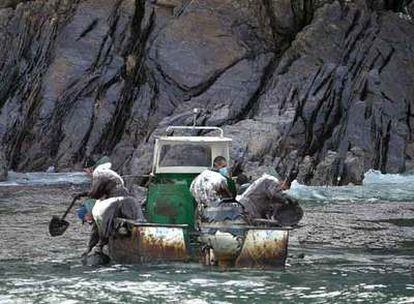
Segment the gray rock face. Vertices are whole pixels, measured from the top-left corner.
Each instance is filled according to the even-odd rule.
[[[27,1],[31,1],[29,0],[2,0],[0,3],[0,9],[5,8],[12,8],[16,7],[19,3]]]
[[[4,151],[0,145],[0,182],[3,181],[7,180],[8,174],[8,168],[6,159]]]
[[[411,16],[414,1],[358,1],[343,2],[329,1],[267,0],[259,1],[237,0],[212,0],[200,1],[178,0],[89,0],[73,1],[39,0],[35,1],[9,1],[0,7],[0,139],[13,170],[44,170],[57,163],[57,170],[80,168],[87,158],[107,154],[111,156],[116,170],[137,175],[147,173],[150,168],[153,139],[169,125],[191,124],[193,107],[202,109],[197,119],[199,124],[222,126],[236,140],[231,152],[234,158],[244,156],[246,174],[256,176],[276,169],[282,178],[297,179],[308,184],[333,184],[360,183],[364,172],[370,168],[392,173],[401,172],[414,167],[413,130],[414,104],[414,25]]]
[[[259,115],[267,119],[268,108],[275,104],[274,100],[280,100],[281,114],[289,111],[293,114],[285,129],[284,142],[280,144],[278,151],[282,157],[278,167],[281,172],[286,172],[302,164],[301,157],[312,156],[315,160],[315,170],[329,155],[328,150],[337,151],[337,163],[328,176],[336,175],[346,181],[344,163],[348,152],[355,148],[362,149],[364,169],[373,168],[388,172],[401,172],[405,170],[407,161],[411,159],[411,155],[407,155],[407,145],[411,140],[411,114],[409,109],[413,101],[412,88],[406,80],[413,81],[414,73],[412,67],[402,69],[400,64],[395,62],[403,58],[408,63],[414,55],[403,46],[395,31],[401,30],[413,38],[412,24],[402,21],[397,15],[387,12],[371,12],[355,7],[349,8],[344,17],[342,8],[336,3],[324,7],[317,11],[314,22],[303,32],[304,35],[294,41],[293,46],[286,54],[288,60],[293,60],[288,69],[276,76],[274,88],[265,93],[264,101],[266,106],[259,110]],[[283,155],[289,155],[293,150],[298,152],[298,157],[291,162]],[[326,38],[331,44],[319,43]]]

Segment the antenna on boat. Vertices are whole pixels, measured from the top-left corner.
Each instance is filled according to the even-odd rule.
[[[198,108],[194,108],[193,111],[193,127],[196,127],[196,123],[197,115],[199,114],[199,110]]]
[[[220,137],[224,137],[224,132],[222,128],[213,126],[212,127],[204,126],[197,126],[197,117],[200,112],[200,109],[194,107],[193,112],[193,125],[191,126],[168,126],[165,132],[167,133],[171,132],[175,130],[192,130],[190,131],[199,130],[206,130],[211,131],[215,130],[220,132]],[[168,135],[166,136],[172,136],[170,135],[172,134]]]

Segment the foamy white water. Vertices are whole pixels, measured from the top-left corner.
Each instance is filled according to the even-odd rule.
[[[56,173],[36,172],[22,173],[10,171],[8,176],[8,180],[0,183],[0,187],[3,186],[53,186],[70,184],[75,185],[81,185],[86,184],[90,182],[90,178],[83,172],[74,172]]]
[[[388,174],[383,174],[379,171],[371,170],[364,175],[363,185],[357,186],[308,186],[300,184],[295,180],[292,184],[291,189],[287,191],[288,194],[303,201],[334,202],[353,202],[400,201],[412,201],[414,197],[414,175]]]

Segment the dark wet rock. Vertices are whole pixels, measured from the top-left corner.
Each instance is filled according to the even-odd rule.
[[[257,113],[265,119],[273,119],[269,116],[275,111],[269,111],[270,107],[280,108],[279,114],[286,127],[284,138],[276,152],[282,156],[277,168],[284,175],[299,169],[303,161],[308,156],[314,158],[313,167],[315,171],[321,162],[326,162],[327,156],[334,163],[329,151],[336,151],[338,162],[329,175],[317,178],[324,183],[332,184],[334,176],[340,177],[339,184],[350,179],[344,167],[348,151],[357,146],[363,151],[363,171],[373,168],[388,172],[404,172],[405,162],[412,157],[407,154],[407,145],[411,140],[411,110],[407,112],[412,103],[412,89],[404,80],[414,78],[414,71],[401,68],[396,62],[401,59],[409,61],[414,55],[397,41],[398,32],[407,33],[411,41],[413,33],[411,24],[400,19],[396,14],[388,12],[374,12],[355,6],[349,6],[345,13],[338,3],[323,6],[317,11],[311,24],[297,36],[292,48],[285,53],[275,76],[273,88],[267,91],[262,99],[263,104]],[[292,161],[288,156],[297,149],[297,158]],[[330,40],[332,44],[318,43],[324,39]],[[402,81],[394,81],[400,77]]]
[[[414,18],[414,1],[410,1],[412,2],[407,6],[407,10],[409,14],[411,17],[412,18]]]
[[[27,1],[31,1],[29,0],[2,0],[0,3],[0,9],[7,8],[15,8],[19,3]]]
[[[94,252],[82,257],[82,264],[85,266],[89,266],[93,267],[102,266],[109,264],[111,260],[109,256],[103,253],[99,252]]]
[[[308,1],[288,0],[238,1],[136,0],[30,1],[6,0],[0,6],[0,137],[12,170],[45,170],[53,164],[58,170],[79,169],[87,158],[110,154],[115,168],[125,174],[147,174],[151,169],[153,139],[172,124],[192,124],[193,107],[201,108],[197,123],[222,126],[235,140],[232,150],[232,158],[243,158],[246,174],[255,177],[277,170],[282,178],[296,179],[309,184],[335,184],[360,183],[364,172],[371,168],[392,173],[403,172],[414,167],[413,131],[414,75],[414,44],[413,1]]]
[[[264,174],[276,175],[274,158],[270,154],[280,136],[279,130],[274,128],[273,125],[263,122],[259,122],[252,119],[245,119],[233,125],[225,126],[224,129],[225,135],[232,138],[233,142],[231,148],[231,154],[234,160],[240,161],[245,174],[254,181],[259,178]]]
[[[4,150],[0,145],[0,181],[4,181],[7,180],[8,173],[8,169],[7,162],[4,151]]]
[[[298,168],[298,174],[296,177],[297,181],[302,184],[309,184],[309,183],[313,176],[314,167],[315,159],[313,158],[308,155],[303,158],[303,159],[301,163]]]
[[[344,185],[352,184],[357,185],[355,184],[360,184],[363,179],[365,171],[364,160],[366,156],[363,150],[357,147],[355,147],[348,151],[344,162],[344,168],[345,172],[341,175],[345,178],[339,182]]]
[[[337,152],[332,151],[328,151],[324,159],[318,163],[315,169],[311,183],[313,185],[324,185],[322,184],[331,185],[338,185],[337,167],[339,166],[339,160]]]

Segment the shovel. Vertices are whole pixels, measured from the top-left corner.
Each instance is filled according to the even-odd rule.
[[[61,218],[55,215],[52,218],[49,224],[49,232],[52,237],[59,236],[63,234],[69,226],[69,222],[63,219],[67,216],[67,215],[75,203],[79,198],[79,196],[75,196],[69,207],[67,209]]]

